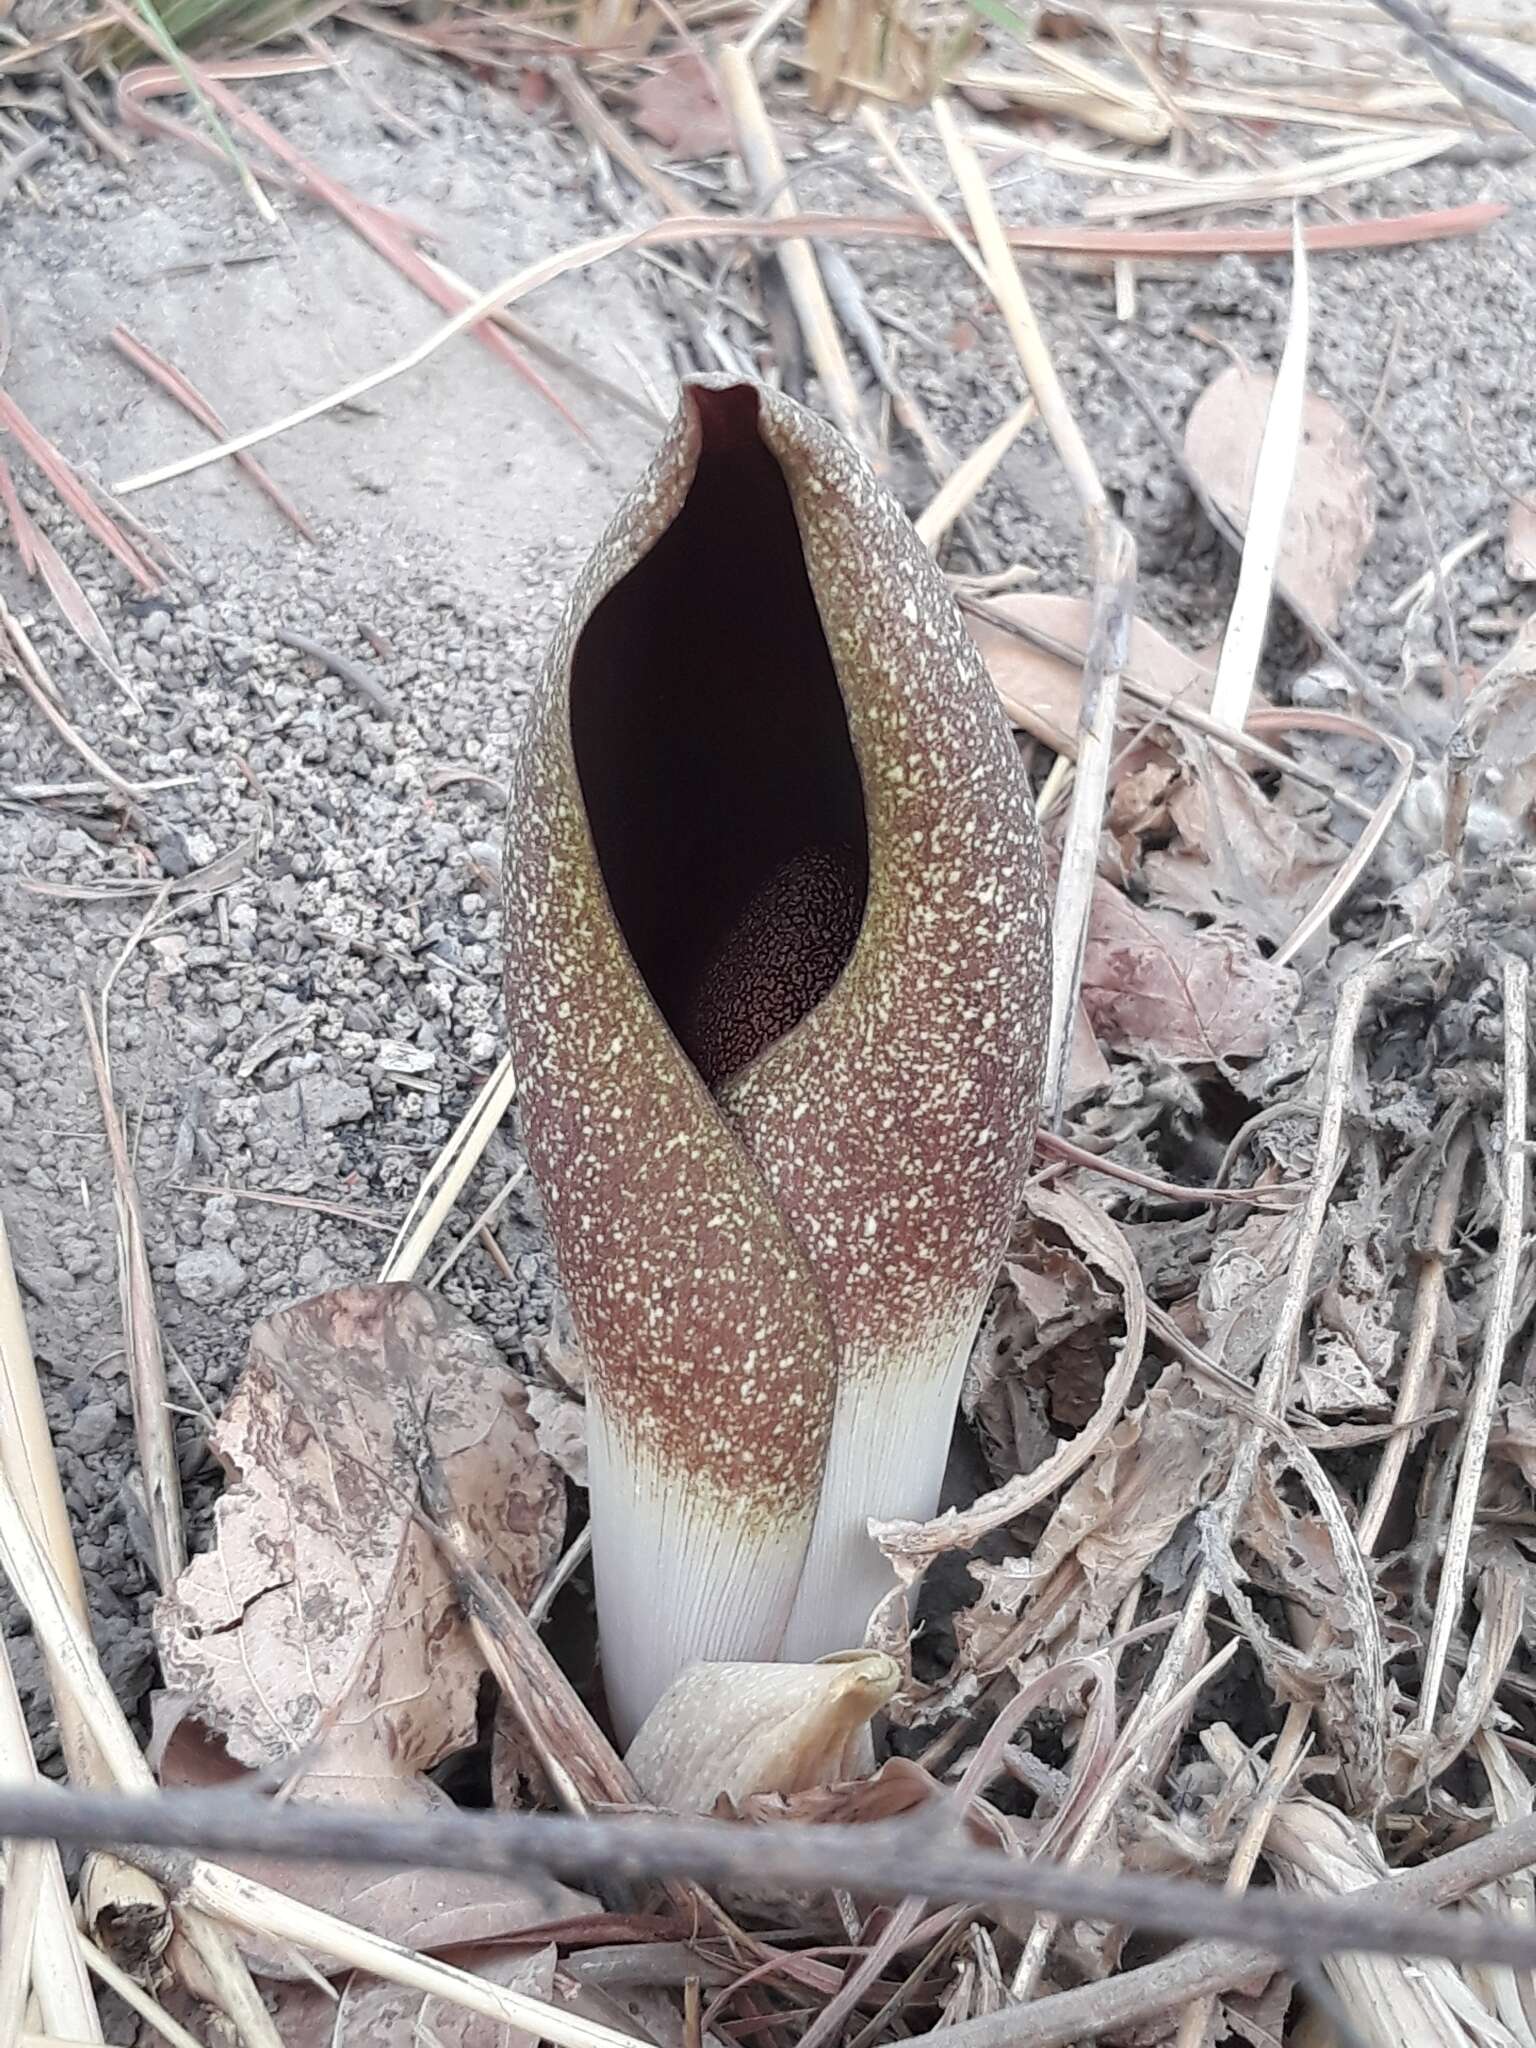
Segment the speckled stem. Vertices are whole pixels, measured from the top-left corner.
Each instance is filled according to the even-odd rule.
[[[594,1539],[605,1672],[620,1731],[628,1735],[674,1673],[693,1658],[809,1657],[853,1646],[890,1578],[865,1530],[870,1516],[927,1517],[935,1507],[961,1371],[1017,1206],[1031,1155],[1049,984],[1048,912],[1027,785],[984,669],[941,576],[900,510],[841,437],[782,395],[756,389],[756,434],[783,476],[862,791],[869,852],[863,920],[840,976],[808,1015],[712,1094],[666,1023],[620,930],[586,812],[572,731],[572,661],[595,611],[676,524],[696,477],[709,392],[740,392],[732,379],[693,382],[666,439],[581,577],[539,688],[514,767],[505,871],[508,1015],[527,1145],[594,1386]]]

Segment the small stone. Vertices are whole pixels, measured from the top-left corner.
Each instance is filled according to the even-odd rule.
[[[307,1075],[299,1085],[304,1121],[308,1129],[328,1130],[342,1123],[359,1121],[371,1113],[374,1102],[369,1088],[335,1076]]]
[[[196,1304],[205,1306],[231,1299],[242,1290],[246,1278],[245,1269],[233,1253],[223,1246],[213,1246],[185,1252],[176,1260],[175,1282],[180,1295]]]
[[[83,1457],[92,1457],[103,1451],[116,1430],[118,1419],[116,1404],[110,1400],[95,1400],[84,1406],[74,1418],[66,1433],[66,1441],[70,1449]]]

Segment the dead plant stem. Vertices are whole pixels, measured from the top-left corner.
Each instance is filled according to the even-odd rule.
[[[89,1056],[98,1092],[113,1171],[118,1276],[137,1445],[160,1589],[167,1592],[186,1565],[187,1553],[182,1496],[162,1344],[136,1181],[116,1103],[105,1054],[88,997],[82,989],[79,996]]]
[[[1465,1593],[1467,1568],[1499,1384],[1509,1349],[1524,1244],[1527,1177],[1527,1101],[1529,966],[1521,959],[1506,956],[1503,964],[1504,1036],[1504,1127],[1499,1237],[1493,1289],[1485,1317],[1482,1351],[1469,1394],[1459,1449],[1457,1480],[1423,1675],[1418,1728],[1427,1738],[1438,1714],[1440,1689],[1451,1638],[1460,1618]]]

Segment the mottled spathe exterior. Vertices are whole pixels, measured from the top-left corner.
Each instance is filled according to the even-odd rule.
[[[758,394],[758,431],[784,475],[863,786],[870,862],[863,922],[843,973],[812,1013],[712,1096],[642,982],[611,912],[587,824],[571,738],[570,664],[583,624],[679,514],[694,471],[701,429],[691,397],[581,578],[538,692],[514,769],[506,870],[508,1012],[526,1139],[594,1384],[593,1512],[606,1669],[620,1722],[632,1723],[688,1657],[813,1656],[853,1644],[888,1577],[862,1530],[870,1515],[924,1516],[934,1507],[961,1370],[1016,1209],[1031,1154],[1049,978],[1046,904],[1029,792],[984,670],[944,582],[899,509],[837,434],[784,397]]]

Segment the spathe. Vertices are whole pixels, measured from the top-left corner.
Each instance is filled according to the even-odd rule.
[[[507,1007],[528,1152],[590,1368],[594,1547],[609,1703],[626,1740],[677,1672],[693,1660],[807,1659],[854,1645],[891,1578],[865,1530],[869,1517],[925,1518],[935,1506],[961,1375],[1030,1160],[1049,979],[1047,909],[1028,789],[985,672],[941,577],[899,509],[837,434],[782,395],[720,377],[692,381],[662,446],[580,578],[532,706],[514,768],[506,863]]]

